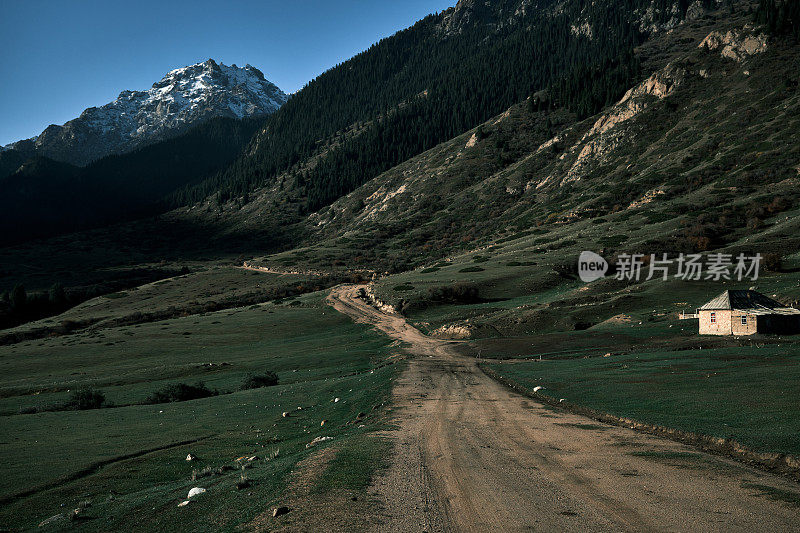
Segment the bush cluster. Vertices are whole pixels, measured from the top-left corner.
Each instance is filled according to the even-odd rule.
[[[203,382],[199,382],[193,385],[184,383],[180,383],[168,385],[154,392],[147,398],[146,403],[153,404],[189,401],[218,395],[220,391],[209,389]]]
[[[255,389],[260,388],[274,386],[278,384],[279,380],[277,374],[271,371],[268,371],[261,375],[255,375],[251,374],[247,376],[240,387],[243,390]]]

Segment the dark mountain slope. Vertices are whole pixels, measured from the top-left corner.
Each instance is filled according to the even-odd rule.
[[[13,150],[0,153],[0,160],[7,169],[18,168],[12,175],[0,180],[0,228],[6,228],[0,239],[0,244],[12,244],[32,238],[72,232],[149,215],[163,210],[162,199],[180,187],[197,182],[217,172],[233,161],[264,121],[260,118],[239,120],[220,117],[195,127],[184,135],[122,155],[113,155],[81,168],[43,158],[37,158],[19,167],[18,163],[22,158]]]
[[[0,180],[16,172],[22,164],[30,158],[25,154],[13,149],[6,150],[0,151]]]

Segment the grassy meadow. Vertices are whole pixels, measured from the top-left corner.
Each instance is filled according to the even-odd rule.
[[[731,438],[755,450],[800,455],[800,410],[797,395],[800,378],[800,346],[795,343],[774,344],[695,350],[635,352],[608,356],[601,356],[486,363],[494,372],[530,390],[538,386],[545,387],[540,393],[618,416],[631,418],[643,422],[721,438]]]
[[[123,327],[106,328],[0,347],[0,426],[2,477],[0,481],[0,528],[30,529],[49,517],[76,508],[81,501],[91,501],[78,522],[86,530],[213,530],[230,530],[267,511],[285,489],[290,470],[313,450],[305,448],[315,437],[334,437],[328,444],[348,451],[343,461],[332,461],[319,481],[329,488],[363,489],[378,461],[363,461],[367,469],[347,469],[354,457],[374,458],[382,443],[366,434],[383,423],[380,406],[386,401],[396,369],[388,339],[363,326],[357,325],[324,304],[324,294],[313,293],[278,304],[269,303]],[[220,394],[196,400],[149,405],[147,396],[169,384],[201,382]],[[46,411],[67,399],[71,391],[89,386],[102,391],[113,407],[79,411]],[[235,465],[236,457],[257,455],[260,459],[245,471],[250,487],[237,491],[241,473],[237,468],[191,481],[192,472]],[[266,388],[238,390],[248,375],[276,372],[280,384]],[[209,490],[183,509],[176,506],[195,485]],[[198,457],[198,461],[186,462],[189,453]]]

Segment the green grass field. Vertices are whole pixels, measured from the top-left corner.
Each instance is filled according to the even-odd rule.
[[[30,528],[49,517],[72,509],[82,500],[91,500],[81,527],[94,530],[230,530],[264,512],[285,487],[288,472],[310,452],[305,445],[317,436],[331,436],[333,445],[348,450],[348,457],[332,462],[321,482],[334,487],[362,487],[379,461],[365,461],[367,473],[346,470],[353,457],[375,457],[382,441],[367,435],[384,422],[379,407],[387,399],[396,366],[387,363],[392,352],[385,337],[342,316],[326,305],[318,292],[281,305],[267,304],[127,327],[114,328],[0,347],[0,406],[0,460],[4,474],[0,483],[0,528]],[[18,414],[21,407],[43,407],[66,399],[70,390],[89,385],[101,390],[116,407],[93,410]],[[201,382],[223,394],[199,400],[144,406],[147,396],[166,384]],[[263,459],[245,472],[252,484],[247,490],[237,490],[238,470],[191,481],[192,470],[233,464],[234,458],[254,454]],[[237,390],[247,374],[274,370],[281,380],[278,386],[242,391]],[[176,507],[194,485],[210,490],[184,509]],[[185,462],[188,452],[200,457],[198,462]]]
[[[52,328],[65,324],[97,324],[104,326],[122,321],[130,323],[148,321],[147,315],[162,317],[196,314],[206,308],[213,309],[239,307],[245,302],[261,302],[267,300],[267,291],[276,291],[280,289],[294,289],[309,284],[309,278],[305,276],[281,275],[249,271],[230,266],[213,265],[209,266],[197,266],[195,271],[185,274],[93,298],[58,315],[26,323],[4,331],[22,333]]]
[[[758,451],[800,454],[800,405],[796,399],[800,380],[800,346],[790,343],[756,346],[693,350],[638,352],[606,357],[599,356],[537,361],[517,361],[506,363],[486,363],[488,368],[530,390],[537,386],[546,387],[540,393],[618,416],[629,417],[639,421],[722,438],[730,437]]]

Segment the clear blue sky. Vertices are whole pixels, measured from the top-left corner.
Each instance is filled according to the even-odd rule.
[[[154,0],[119,1],[115,0],[0,0],[0,145],[36,135],[50,124],[61,124],[77,116],[87,107],[102,105],[116,98],[121,90],[145,90],[172,69],[212,58],[226,64],[252,64],[287,93],[296,91],[320,73],[430,13],[439,12],[455,4],[457,0],[236,0],[227,2]]]

